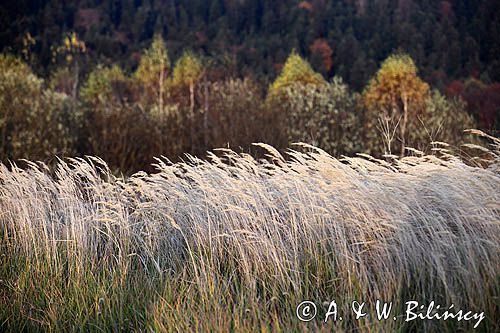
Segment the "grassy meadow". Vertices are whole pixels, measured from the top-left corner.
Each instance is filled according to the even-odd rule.
[[[32,162],[0,166],[0,332],[107,332],[130,331],[153,332],[257,332],[310,332],[406,332],[427,331],[452,332],[473,330],[474,321],[404,320],[404,301],[413,300],[484,312],[485,317],[475,331],[496,333],[500,328],[500,168],[499,141],[492,138],[491,145],[478,151],[489,156],[489,163],[476,164],[474,158],[465,160],[447,152],[443,144],[436,143],[433,156],[409,149],[407,157],[380,160],[365,156],[335,158],[312,146],[300,145],[282,155],[270,146],[259,144],[268,157],[260,160],[224,149],[214,151],[204,160],[188,156],[183,162],[171,163],[164,158],[158,158],[155,173],[140,172],[128,177],[116,175],[98,158],[60,160],[55,168]],[[393,302],[397,320],[376,320],[372,315],[355,320],[349,308],[353,299],[373,304],[378,299]],[[313,300],[318,306],[318,317],[305,323],[297,319],[296,306],[304,300]],[[336,300],[344,319],[336,322],[323,320],[330,300]]]
[[[181,332],[351,332],[355,333],[472,332],[500,333],[500,0],[334,0],[66,0],[0,1],[0,332],[89,332]]]

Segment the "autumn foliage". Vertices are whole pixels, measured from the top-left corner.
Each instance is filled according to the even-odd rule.
[[[368,111],[375,114],[373,118],[392,125],[399,128],[400,154],[404,155],[408,124],[411,119],[416,119],[418,115],[424,108],[425,102],[428,97],[430,87],[417,76],[417,69],[412,59],[407,55],[393,55],[383,62],[382,66],[375,76],[370,82],[364,93],[364,102]],[[391,148],[389,144],[387,149],[390,154]]]
[[[75,35],[69,35],[56,50],[61,65],[46,82],[35,75],[27,64],[12,55],[3,55],[0,59],[3,80],[0,84],[0,132],[1,156],[3,160],[23,158],[50,160],[56,155],[97,155],[108,161],[112,170],[130,173],[139,170],[150,170],[155,156],[166,156],[176,161],[186,153],[202,156],[210,149],[224,146],[255,154],[253,142],[265,142],[283,150],[294,142],[306,142],[317,146],[336,156],[364,152],[379,155],[395,154],[404,155],[407,146],[431,152],[432,142],[443,140],[459,147],[463,129],[476,127],[466,108],[480,107],[486,109],[479,122],[492,122],[495,100],[484,96],[495,96],[495,86],[488,87],[473,80],[447,91],[448,95],[463,97],[446,97],[430,88],[419,76],[415,62],[406,54],[396,54],[387,58],[361,94],[355,92],[338,76],[328,81],[295,51],[291,52],[277,77],[266,89],[257,78],[231,78],[226,72],[226,60],[203,58],[193,52],[185,52],[171,65],[167,45],[159,34],[154,37],[150,46],[143,51],[137,68],[130,73],[117,64],[96,66],[85,78],[78,73],[85,60],[84,46]],[[320,57],[326,70],[331,66],[332,50],[324,40],[318,39],[312,45],[310,49]]]

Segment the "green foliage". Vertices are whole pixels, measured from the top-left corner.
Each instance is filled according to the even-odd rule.
[[[336,155],[348,153],[361,150],[359,134],[360,122],[359,112],[357,112],[357,97],[350,93],[349,89],[342,79],[335,77],[331,83],[319,85],[295,83],[285,89],[281,111],[285,113],[284,121],[286,125],[285,130],[288,135],[288,142],[305,142],[316,146]]]
[[[183,87],[195,85],[201,78],[203,75],[204,67],[199,57],[191,52],[185,52],[177,61],[174,68],[172,82],[173,85],[179,87]]]
[[[27,64],[17,57],[12,54],[6,53],[0,53],[0,73],[4,73],[8,71],[12,71],[19,76],[26,76],[33,75],[31,70]]]
[[[71,96],[73,94],[75,86],[75,73],[72,73],[72,69],[67,66],[56,67],[51,73],[48,80],[48,87],[52,90]]]
[[[86,82],[80,90],[80,95],[82,102],[96,107],[99,105],[104,106],[109,103],[114,103],[119,97],[116,90],[120,87],[120,83],[126,83],[128,80],[120,67],[116,65],[109,67],[104,67],[99,64],[95,70],[91,72]]]
[[[159,81],[166,78],[170,70],[170,61],[165,42],[160,34],[156,34],[153,39],[151,46],[146,50],[142,54],[139,65],[135,73],[135,77],[146,86],[157,86]]]
[[[138,67],[134,75],[135,78],[140,82],[145,93],[142,99],[142,103],[148,107],[152,105],[161,113],[163,112],[165,95],[166,80],[170,70],[170,62],[165,42],[160,34],[156,34],[153,39],[151,46],[143,53]]]
[[[453,146],[458,147],[464,142],[463,130],[476,128],[476,124],[471,115],[467,112],[465,103],[459,99],[449,99],[444,96],[438,91],[434,89],[426,102],[425,111],[421,118],[420,124],[415,124],[415,128],[409,130],[411,146],[425,150],[429,149],[431,141],[437,141],[444,142]]]
[[[70,152],[74,133],[69,133],[68,128],[73,119],[73,115],[68,113],[68,103],[67,96],[43,88],[43,81],[32,73],[28,66],[20,60],[12,56],[1,54],[0,59],[0,156],[2,160],[8,159],[30,158],[37,159],[54,158],[53,154],[64,155]]]

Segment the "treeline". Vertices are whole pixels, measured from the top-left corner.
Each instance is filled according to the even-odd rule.
[[[355,90],[360,91],[376,71],[379,63],[392,53],[403,49],[419,64],[421,75],[428,82],[442,91],[452,81],[473,76],[488,84],[500,81],[500,2],[496,0],[339,0],[335,1],[313,0],[259,0],[245,1],[223,0],[36,0],[7,0],[0,3],[0,50],[18,52],[23,46],[23,34],[30,33],[37,43],[33,50],[37,57],[35,67],[38,73],[52,71],[52,44],[64,34],[75,30],[87,46],[92,63],[118,63],[127,70],[135,69],[139,61],[141,50],[149,45],[155,32],[164,35],[172,56],[178,58],[185,49],[191,49],[203,55],[225,59],[227,71],[240,76],[254,75],[263,79],[276,77],[290,50],[295,49],[309,60],[314,69],[328,78],[340,76]]]
[[[192,52],[185,52],[174,61],[170,59],[166,43],[160,35],[156,35],[151,45],[143,51],[136,71],[128,72],[117,64],[109,66],[99,65],[85,78],[79,74],[85,64],[87,47],[75,34],[66,36],[61,45],[53,48],[59,66],[44,80],[36,75],[26,62],[11,54],[1,54],[0,60],[0,157],[2,161],[26,158],[49,161],[56,156],[96,155],[107,161],[112,169],[127,173],[139,170],[149,170],[154,156],[163,155],[175,160],[185,153],[202,156],[210,149],[224,147],[251,153],[253,142],[264,142],[283,150],[292,142],[306,142],[322,148],[335,156],[366,152],[376,156],[405,154],[408,146],[426,151],[436,147],[436,140],[460,147],[463,129],[477,127],[477,123],[467,110],[467,102],[460,98],[445,96],[422,80],[411,57],[405,54],[394,54],[384,61],[362,93],[354,92],[339,76],[328,80],[295,51],[290,54],[280,73],[271,85],[266,86],[251,78],[232,78],[220,74],[225,67],[217,59],[202,57]],[[467,84],[456,88],[468,92],[477,88],[477,80],[470,80]]]

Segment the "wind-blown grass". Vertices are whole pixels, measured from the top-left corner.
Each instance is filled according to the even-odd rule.
[[[477,330],[494,332],[499,329],[500,217],[500,178],[497,152],[490,151],[494,161],[489,168],[471,166],[454,157],[414,156],[388,162],[361,157],[338,160],[317,149],[306,147],[306,152],[289,151],[287,160],[271,147],[261,145],[270,152],[266,162],[225,150],[209,155],[208,161],[190,158],[184,163],[172,164],[163,159],[158,159],[157,174],[138,173],[128,178],[114,176],[103,161],[93,158],[61,161],[54,170],[31,162],[27,168],[0,166],[0,330],[5,331],[210,331],[332,331],[390,331],[439,330],[443,331],[470,330],[473,323],[445,321],[378,321],[371,317],[357,320],[347,313],[351,300],[362,300],[372,304],[377,298],[393,302],[401,314],[405,300],[417,300],[485,312],[485,319]],[[313,300],[318,304],[320,315],[310,323],[301,323],[295,316],[296,306],[303,300]],[[341,305],[344,321],[323,323],[321,319],[327,307],[322,304],[334,299]]]

